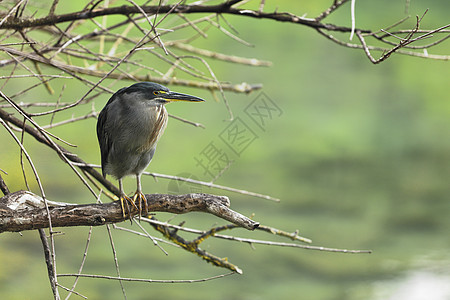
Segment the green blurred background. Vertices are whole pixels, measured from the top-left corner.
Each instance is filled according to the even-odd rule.
[[[450,217],[450,139],[449,62],[395,55],[380,65],[372,65],[362,51],[343,48],[319,36],[314,30],[292,24],[226,16],[242,38],[255,46],[247,47],[211,29],[208,39],[196,40],[195,46],[230,54],[273,61],[273,66],[257,68],[210,61],[218,78],[224,81],[262,83],[265,95],[277,104],[282,113],[273,116],[262,129],[254,125],[244,110],[261,95],[260,90],[248,95],[226,94],[233,113],[249,126],[258,137],[238,156],[231,153],[219,136],[229,124],[229,116],[223,102],[216,102],[208,92],[176,86],[171,89],[204,97],[208,102],[199,105],[172,104],[167,107],[170,113],[204,124],[206,129],[196,128],[171,119],[149,170],[157,173],[190,175],[201,180],[211,180],[195,162],[210,141],[227,152],[234,162],[215,183],[271,195],[282,200],[278,203],[224,191],[201,188],[201,191],[229,196],[234,209],[246,215],[255,214],[255,219],[266,225],[289,231],[299,229],[300,234],[312,239],[314,245],[352,249],[373,249],[373,254],[341,254],[256,245],[254,250],[246,244],[206,239],[201,248],[228,259],[243,269],[245,273],[203,283],[188,284],[124,283],[128,299],[450,299]],[[148,241],[121,231],[112,230],[123,277],[162,279],[193,279],[213,276],[225,272],[181,250],[166,246],[168,257]],[[47,299],[52,297],[38,232],[0,234],[0,299]],[[39,171],[49,200],[89,204],[93,199],[70,170],[52,152],[28,137],[25,142]],[[376,30],[388,26],[404,16],[405,1],[356,2],[357,26]],[[57,268],[59,273],[76,273],[81,261],[89,228],[63,228],[64,235],[56,236]],[[95,119],[55,128],[52,132],[78,146],[74,151],[91,164],[100,162],[95,132]],[[106,227],[93,229],[84,273],[116,275]],[[4,178],[12,191],[25,188],[19,166],[19,149],[3,129],[0,133],[0,168],[9,173]],[[449,1],[410,1],[410,15],[422,14],[429,7],[421,28],[434,28],[448,24]],[[80,279],[77,290],[91,299],[123,299],[119,283],[98,279]],[[286,1],[267,3],[267,11],[274,9],[312,17],[325,9],[331,1]],[[206,229],[225,222],[205,214],[195,213],[174,217],[173,224],[185,220],[188,227]],[[69,102],[82,96],[88,88],[71,82],[55,82],[51,84],[57,93],[67,83],[62,101]],[[146,177],[143,182],[144,192],[173,193],[173,182]],[[350,10],[347,4],[328,21],[348,26]],[[234,234],[247,237],[285,241],[265,234],[235,230]],[[48,95],[43,90],[22,96],[21,101],[44,101]],[[10,94],[23,88],[19,78],[5,86],[4,93]],[[92,109],[88,104],[66,113],[65,117],[86,114]],[[429,52],[449,55],[450,47],[448,41]],[[105,94],[95,100],[95,109],[100,110],[109,97]],[[135,190],[134,179],[125,179],[126,190]],[[195,187],[186,184],[178,187],[181,194]],[[60,278],[62,284],[70,287],[74,279]],[[122,81],[111,87],[116,90],[131,83]],[[157,219],[166,220],[173,216],[157,213]],[[69,6],[62,6],[59,13],[74,10]],[[415,21],[412,17],[406,24],[412,27]],[[31,182],[33,192],[38,192],[35,182]]]

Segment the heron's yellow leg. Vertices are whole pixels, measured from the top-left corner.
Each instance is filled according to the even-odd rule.
[[[134,202],[135,206],[139,206],[137,207],[139,214],[139,220],[142,212],[145,212],[145,215],[148,215],[148,205],[146,197],[143,193],[142,191],[140,178],[140,174],[139,173],[136,177],[137,183],[137,188],[136,192],[133,197]]]
[[[132,217],[130,205],[128,204],[130,204],[137,210],[139,210],[137,206],[135,204],[134,199],[132,199],[125,194],[123,190],[122,179],[119,179],[119,187],[121,195],[120,197],[121,207],[124,219],[126,216],[126,214],[128,214],[130,219],[130,221],[132,221]]]

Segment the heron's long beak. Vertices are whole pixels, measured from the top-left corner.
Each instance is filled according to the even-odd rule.
[[[168,92],[158,96],[169,102],[178,101],[200,102],[206,101],[205,100],[198,97],[193,96],[185,94],[174,92],[168,91],[170,92]]]

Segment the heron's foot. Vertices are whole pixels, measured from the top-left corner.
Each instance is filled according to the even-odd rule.
[[[131,222],[132,220],[132,218],[130,205],[136,209],[137,211],[138,209],[138,208],[135,204],[133,199],[124,194],[120,198],[121,206],[124,219],[125,218],[127,213]]]
[[[135,195],[133,197],[134,203],[138,210],[139,214],[139,220],[141,215],[144,211],[146,217],[148,214],[148,206],[146,196],[140,191],[136,191]]]

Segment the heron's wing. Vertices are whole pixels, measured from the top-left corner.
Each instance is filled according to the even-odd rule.
[[[108,103],[99,114],[97,124],[97,135],[100,148],[101,152],[101,159],[102,173],[104,177],[106,176],[105,169],[106,164],[108,155],[110,150],[112,146],[112,142],[109,136],[109,132],[106,130],[105,126],[107,122],[108,116],[108,105],[113,101],[114,95],[108,102]]]

